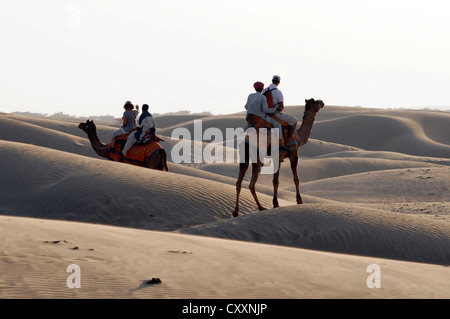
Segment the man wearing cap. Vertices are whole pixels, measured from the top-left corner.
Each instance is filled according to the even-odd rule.
[[[274,128],[278,129],[278,136],[281,137],[281,124],[271,117],[265,113],[273,114],[276,112],[276,108],[269,108],[267,103],[267,99],[261,94],[264,88],[264,84],[261,82],[254,82],[254,88],[256,92],[249,95],[245,107],[247,111],[247,115],[252,114],[257,116],[272,124]]]
[[[289,124],[288,139],[287,144],[290,145],[292,141],[297,123],[297,119],[293,116],[287,114],[283,112],[284,108],[284,100],[282,92],[278,88],[278,84],[279,86],[281,80],[279,75],[274,75],[272,79],[272,84],[267,88],[262,91],[262,94],[266,94],[264,93],[269,89],[272,93],[273,105],[274,105],[273,109],[278,111],[274,113],[277,118]]]

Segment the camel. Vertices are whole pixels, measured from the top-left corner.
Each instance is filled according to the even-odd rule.
[[[80,123],[78,127],[84,131],[87,134],[93,149],[98,155],[109,160],[118,161],[130,164],[163,171],[168,171],[167,160],[167,156],[165,150],[161,148],[151,153],[150,159],[147,162],[143,161],[134,161],[127,158],[128,156],[131,158],[138,152],[149,150],[150,145],[155,143],[133,146],[128,152],[126,158],[121,157],[116,153],[112,154],[114,151],[109,150],[108,145],[101,143],[98,137],[96,127],[93,121],[86,120],[86,123]]]
[[[305,110],[302,123],[299,129],[296,131],[299,138],[296,144],[290,147],[290,149],[280,148],[279,155],[279,168],[273,176],[273,185],[274,189],[273,204],[274,208],[279,207],[278,199],[277,197],[279,182],[279,169],[284,159],[288,158],[290,162],[292,172],[294,177],[294,181],[296,188],[296,198],[297,204],[304,204],[300,194],[299,186],[300,180],[297,173],[298,155],[299,148],[307,143],[309,139],[315,118],[319,110],[324,107],[323,101],[311,99],[307,100],[305,98]],[[238,177],[236,185],[236,206],[231,216],[235,217],[239,216],[239,199],[242,183],[249,166],[248,156],[247,155],[245,163],[241,163]],[[266,209],[260,203],[257,196],[255,187],[262,165],[259,159],[256,163],[252,163],[252,175],[249,188],[259,210],[261,211]],[[249,152],[247,148],[245,152]]]

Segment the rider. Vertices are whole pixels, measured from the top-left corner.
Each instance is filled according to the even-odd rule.
[[[247,111],[247,117],[251,114],[255,115],[272,124],[274,128],[278,129],[278,135],[281,139],[281,124],[277,121],[265,113],[270,113],[274,114],[277,110],[277,108],[269,108],[267,103],[267,99],[261,94],[264,88],[264,84],[261,82],[255,82],[253,86],[256,92],[249,95],[245,107]]]
[[[125,157],[129,149],[133,146],[137,139],[141,139],[145,136],[147,131],[150,129],[151,135],[155,137],[156,122],[151,114],[148,110],[149,106],[145,103],[142,107],[142,113],[139,119],[139,126],[137,132],[133,133],[128,136],[127,141],[122,152]]]
[[[291,144],[293,139],[295,130],[297,123],[297,119],[293,116],[287,114],[283,112],[284,108],[284,100],[282,92],[278,88],[278,84],[279,86],[281,80],[279,75],[274,75],[272,79],[272,84],[267,88],[263,90],[262,95],[269,89],[272,93],[274,109],[276,108],[275,117],[289,124],[289,128],[287,141],[287,145]]]
[[[122,122],[122,127],[112,133],[112,139],[108,146],[109,149],[114,148],[117,137],[123,135],[130,133],[132,130],[136,128],[136,118],[139,112],[139,107],[140,106],[136,105],[136,110],[134,110],[134,106],[130,101],[126,101],[125,105],[124,106],[125,112],[123,113]]]

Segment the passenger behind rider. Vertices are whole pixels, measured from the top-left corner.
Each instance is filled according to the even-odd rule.
[[[123,156],[126,156],[127,153],[137,140],[143,139],[149,129],[153,138],[155,136],[156,122],[151,114],[148,110],[149,106],[145,103],[142,107],[142,113],[139,119],[139,126],[136,132],[133,133],[128,136],[127,141],[122,152]]]
[[[272,84],[267,88],[263,90],[262,94],[265,94],[266,90],[271,90],[274,108],[277,108],[277,112],[274,113],[275,117],[289,124],[289,128],[287,141],[287,145],[291,145],[293,143],[294,133],[296,128],[297,122],[297,118],[283,112],[284,108],[284,100],[282,92],[278,89],[279,83],[280,85],[281,80],[280,76],[274,75],[272,79]]]
[[[139,112],[139,107],[140,106],[136,105],[136,110],[134,110],[134,105],[129,101],[127,101],[124,106],[125,112],[123,113],[122,122],[122,127],[112,133],[112,139],[108,146],[109,150],[110,149],[114,148],[116,140],[118,136],[125,135],[129,133],[138,126],[136,124],[136,119]]]
[[[281,139],[281,131],[282,127],[280,123],[279,123],[274,119],[265,113],[274,114],[277,110],[277,108],[269,108],[266,97],[260,93],[264,90],[264,84],[261,82],[255,82],[253,86],[256,92],[249,95],[245,107],[247,111],[247,118],[250,114],[255,115],[272,124],[275,129],[278,129],[278,135]]]

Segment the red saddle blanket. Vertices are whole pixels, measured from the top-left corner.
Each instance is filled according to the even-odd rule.
[[[160,139],[154,140],[150,140],[145,143],[141,144],[136,144],[128,150],[128,151],[124,159],[119,153],[123,150],[123,149],[127,140],[128,136],[135,133],[135,129],[128,134],[122,135],[117,137],[116,140],[114,150],[110,150],[108,154],[108,158],[113,161],[121,161],[125,160],[128,162],[134,163],[138,165],[147,165],[156,152],[164,148],[159,144]]]

